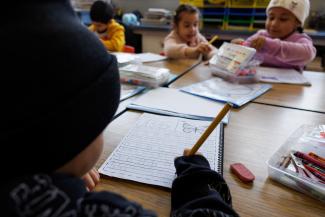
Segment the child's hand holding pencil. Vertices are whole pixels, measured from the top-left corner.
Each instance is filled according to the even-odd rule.
[[[190,153],[186,153],[188,155],[194,155],[201,146],[216,127],[221,121],[228,112],[232,107],[232,104],[228,103],[226,103],[222,110],[221,110],[209,126],[204,132],[201,136],[196,143],[189,152]],[[185,154],[185,150],[184,153]]]

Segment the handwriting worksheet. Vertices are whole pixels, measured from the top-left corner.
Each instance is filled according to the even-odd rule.
[[[175,175],[174,158],[182,155],[185,148],[191,148],[209,125],[210,121],[193,120],[176,117],[162,116],[144,113],[130,130],[113,152],[99,169],[99,172],[105,175],[139,182],[171,188]],[[222,167],[223,144],[221,130],[222,126],[219,125],[211,134],[199,150],[208,160],[212,169],[221,172]]]
[[[258,77],[261,82],[275,83],[296,84],[297,84],[309,86],[312,84],[303,76],[303,74],[293,69],[283,69],[279,68],[263,67],[258,67],[256,68]]]

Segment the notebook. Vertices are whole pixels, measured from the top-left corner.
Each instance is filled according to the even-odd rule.
[[[158,54],[152,53],[146,52],[148,53],[144,53],[136,54],[136,58],[137,58],[143,63],[149,62],[153,62],[165,60],[168,58],[165,56],[160,55]]]
[[[118,52],[111,52],[113,53],[109,53],[116,56],[119,68],[120,67],[121,67],[128,64],[136,61],[135,54],[130,53]]]
[[[195,95],[218,101],[224,102],[228,102],[232,103],[235,107],[239,107],[245,104],[263,94],[270,89],[272,86],[268,84],[241,84],[231,83],[224,80],[220,78],[214,78],[197,83],[181,88],[182,91]]]
[[[174,160],[176,156],[181,156],[185,148],[191,148],[211,122],[198,120],[193,120],[176,117],[162,116],[144,113],[130,130],[113,152],[101,166],[99,169],[99,173],[109,176],[154,185],[170,188],[175,177],[175,173]],[[222,174],[223,162],[223,124],[220,124],[210,135],[199,150],[208,160],[212,169]]]
[[[303,74],[293,69],[283,69],[279,68],[263,67],[258,67],[256,68],[258,79],[259,77],[259,81],[263,82],[274,83],[295,84],[310,86],[311,86],[311,84],[303,75]]]
[[[167,57],[157,54],[146,52],[148,53],[141,53],[137,54],[121,52],[110,52],[111,54],[116,56],[119,66],[123,66],[130,63],[143,63],[160,61],[168,59],[167,58]]]
[[[136,100],[129,104],[126,108],[143,111],[151,113],[162,114],[166,115],[186,118],[200,120],[212,120],[223,108],[224,104],[188,94],[183,92],[176,89],[170,88],[158,87],[160,88],[153,89],[145,93]],[[229,119],[229,113],[223,118],[223,123],[228,123]]]
[[[138,94],[145,90],[146,88],[142,86],[140,86],[129,84],[121,84],[121,88],[120,101],[122,101],[133,96]]]

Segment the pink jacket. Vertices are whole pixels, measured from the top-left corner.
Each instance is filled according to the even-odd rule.
[[[203,42],[207,43],[208,42],[202,34],[198,33],[196,38],[189,44],[185,41],[181,39],[175,30],[171,31],[169,35],[167,35],[164,41],[164,51],[166,56],[170,58],[187,58],[185,54],[185,48],[190,47],[194,47]],[[206,58],[210,58],[217,49],[213,46],[212,45],[213,49]]]
[[[276,67],[283,68],[292,68],[301,71],[303,71],[304,66],[315,58],[316,54],[316,49],[313,45],[312,39],[308,35],[304,33],[300,33],[296,32],[292,34],[284,40],[274,39],[270,37],[266,30],[259,30],[258,32],[247,39],[244,43],[244,45],[250,46],[251,41],[259,36],[263,36],[266,38],[266,42],[263,48],[258,51],[257,55],[261,56],[263,60],[263,65],[266,66]]]

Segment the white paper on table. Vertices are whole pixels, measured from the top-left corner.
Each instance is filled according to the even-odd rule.
[[[166,60],[167,58],[168,57],[164,56],[158,54],[152,53],[146,52],[148,53],[142,53],[136,54],[136,58],[141,62],[145,63],[146,62],[152,62]]]
[[[109,176],[155,185],[171,188],[172,182],[175,177],[175,172],[174,161],[175,157],[182,155],[185,148],[191,148],[211,122],[198,120],[191,120],[182,118],[154,115],[145,113],[139,119],[108,158],[99,169],[100,173]],[[203,144],[199,150],[208,160],[212,169],[222,173],[223,155],[223,137],[219,130],[223,129],[219,124]]]
[[[122,101],[128,98],[138,94],[144,90],[146,88],[142,86],[140,86],[129,84],[121,84],[121,88],[120,101]]]
[[[259,80],[263,82],[276,83],[294,84],[298,84],[310,86],[311,84],[303,75],[303,74],[293,69],[272,68],[270,67],[257,67],[256,69]]]
[[[187,118],[203,120],[213,120],[216,116],[222,109],[224,107],[224,103],[217,102],[207,99],[189,94],[183,92],[176,89],[160,87],[155,89],[151,90],[144,94],[127,106],[127,108],[132,109],[155,113]],[[228,123],[229,119],[229,113],[222,119],[223,123]]]

